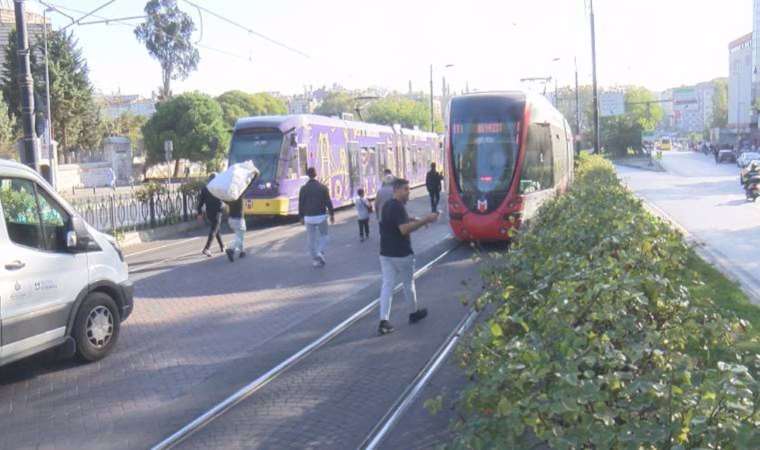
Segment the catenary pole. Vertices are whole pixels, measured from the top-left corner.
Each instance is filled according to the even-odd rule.
[[[594,131],[594,136],[593,140],[594,144],[594,154],[600,153],[600,133],[599,110],[597,75],[596,56],[595,22],[594,10],[593,5],[593,0],[590,0],[590,11],[591,33],[592,61],[593,94],[593,109]]]
[[[25,16],[24,0],[14,0],[14,9],[17,34],[17,55],[21,110],[22,114],[23,138],[23,142],[22,159],[25,164],[37,171],[39,170],[37,158],[36,141],[34,134],[34,101],[33,84],[30,65],[30,53]]]

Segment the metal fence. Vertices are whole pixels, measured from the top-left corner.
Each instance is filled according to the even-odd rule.
[[[194,212],[198,199],[198,193],[187,194],[176,188],[171,188],[162,193],[158,193],[148,199],[141,200],[134,191],[128,193],[68,199],[78,213],[90,224],[98,230],[111,233],[151,228],[186,221],[193,220],[195,216]]]

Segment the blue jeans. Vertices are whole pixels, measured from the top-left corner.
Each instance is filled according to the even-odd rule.
[[[228,223],[233,232],[234,232],[235,236],[231,249],[236,253],[240,253],[244,252],[244,239],[246,230],[246,226],[245,219],[228,218]]]
[[[328,228],[327,219],[317,224],[306,224],[307,237],[310,254],[313,260],[317,260],[319,255],[323,255],[327,245],[328,239]]]

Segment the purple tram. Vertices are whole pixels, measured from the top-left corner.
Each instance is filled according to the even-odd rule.
[[[363,187],[368,197],[373,198],[381,185],[381,174],[387,167],[395,175],[409,179],[412,186],[422,185],[431,162],[443,168],[444,155],[441,140],[437,134],[420,131],[312,115],[289,115],[240,118],[234,128],[229,154],[229,164],[252,160],[261,172],[260,179],[244,194],[244,215],[249,216],[285,216],[298,214],[298,190],[307,180],[306,168],[315,167],[319,180],[329,188],[335,208],[350,205],[357,190]]]

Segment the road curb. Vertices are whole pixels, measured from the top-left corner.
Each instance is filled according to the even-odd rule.
[[[139,244],[176,237],[183,237],[188,232],[198,229],[206,225],[195,221],[190,221],[144,230],[132,231],[124,233],[123,237],[118,240],[122,248],[128,248]]]
[[[712,249],[685,228],[666,212],[643,197],[637,195],[631,191],[634,195],[642,201],[642,205],[652,214],[667,222],[682,234],[687,243],[690,244],[698,255],[717,269],[725,276],[732,281],[737,283],[747,296],[752,304],[760,305],[760,283],[754,281],[749,273],[740,268],[731,267],[728,263],[729,259],[718,250]]]
[[[642,170],[659,173],[668,172],[658,161],[654,161],[653,166],[647,166],[631,164],[623,162],[616,161],[612,160],[614,165],[633,169]]]

